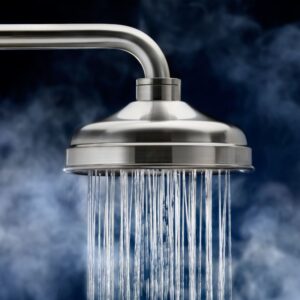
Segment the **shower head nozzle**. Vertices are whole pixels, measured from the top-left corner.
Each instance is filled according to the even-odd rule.
[[[101,122],[91,124],[83,127],[72,139],[70,148],[67,149],[67,156],[66,171],[82,174],[87,174],[89,170],[114,169],[163,168],[206,169],[221,169],[252,170],[252,155],[243,132],[237,128],[211,119],[200,113],[186,103],[180,100],[180,80],[172,78],[161,78],[149,79],[137,79],[137,100],[130,103],[119,112]]]

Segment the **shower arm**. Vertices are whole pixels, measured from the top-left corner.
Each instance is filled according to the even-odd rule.
[[[122,25],[110,24],[16,24],[8,25],[0,25],[0,50],[17,50],[68,49],[118,49],[132,54],[140,63],[143,69],[145,78],[137,79],[136,84],[136,100],[180,100],[181,88],[180,80],[175,78],[171,78],[167,61],[162,51],[155,41],[141,31],[134,28]]]
[[[141,31],[127,26],[111,24],[19,24],[17,25],[0,25],[0,50],[7,50],[62,49],[117,49],[125,51],[133,55],[140,63],[143,69],[146,78],[170,78],[168,63],[162,51],[158,45],[147,35]]]

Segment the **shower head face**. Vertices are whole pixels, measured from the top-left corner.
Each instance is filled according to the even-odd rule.
[[[235,127],[213,120],[198,112],[186,103],[182,101],[160,101],[135,101],[130,103],[122,110],[101,122],[90,124],[80,129],[73,137],[70,146],[67,150],[67,159],[65,171],[81,174],[87,174],[89,170],[154,168],[183,169],[221,169],[252,170],[252,160],[251,149],[247,147],[247,140],[242,131]]]

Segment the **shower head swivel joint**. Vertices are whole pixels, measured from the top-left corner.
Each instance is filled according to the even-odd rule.
[[[237,128],[213,120],[198,112],[180,99],[180,79],[170,78],[169,69],[165,56],[157,44],[146,34],[136,29],[122,25],[104,24],[21,24],[19,25],[0,25],[0,50],[37,49],[59,49],[106,48],[123,50],[133,55],[141,64],[145,74],[145,78],[137,80],[136,99],[120,111],[101,122],[94,123],[83,127],[73,136],[70,146],[67,150],[67,154],[65,171],[83,174],[87,174],[89,170],[110,169],[164,168],[205,169],[228,169],[247,170],[252,169],[252,155],[243,132]]]

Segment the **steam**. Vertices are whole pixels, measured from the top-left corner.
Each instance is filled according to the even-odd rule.
[[[240,232],[244,241],[240,247],[241,256],[236,262],[235,268],[236,280],[238,286],[236,292],[236,299],[288,299],[295,300],[299,298],[300,258],[299,260],[300,248],[298,241],[300,236],[299,233],[300,215],[298,207],[295,203],[300,195],[292,195],[290,190],[281,183],[269,182],[259,187],[251,207],[244,215],[245,221],[244,221]]]
[[[62,172],[64,164],[64,150],[67,146],[70,136],[69,132],[74,123],[81,124],[89,122],[95,118],[96,105],[99,101],[94,100],[95,108],[83,102],[73,101],[68,107],[65,99],[66,95],[77,97],[76,91],[67,91],[61,86],[51,88],[42,88],[30,96],[32,100],[29,105],[22,109],[18,110],[8,101],[2,100],[0,110],[0,125],[1,131],[0,148],[1,154],[0,167],[0,187],[1,191],[0,202],[0,280],[1,284],[0,299],[54,299],[63,298],[74,299],[74,282],[81,282],[84,286],[86,233],[85,218],[86,178],[73,177]]]

